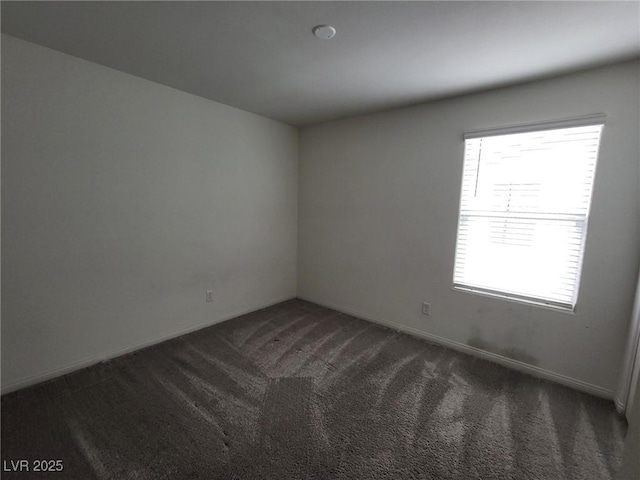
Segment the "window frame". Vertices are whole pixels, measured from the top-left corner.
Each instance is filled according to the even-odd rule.
[[[606,119],[606,114],[599,113],[585,116],[548,121],[466,131],[463,135],[463,156],[459,196],[452,278],[452,287],[454,291],[466,292],[485,297],[495,298],[526,305],[549,309],[569,314],[575,314],[578,305],[579,293],[586,250],[586,241],[590,220],[590,215],[598,163]],[[575,301],[571,304],[553,301],[536,297],[462,284],[455,281],[459,244],[459,237],[461,225],[463,194],[466,157],[467,140],[496,136],[501,136],[513,134],[537,132],[567,128],[594,126],[601,126],[598,146],[595,157],[596,168],[592,182],[587,212],[584,217],[584,233],[582,237],[581,256],[578,266],[577,278],[575,286]]]

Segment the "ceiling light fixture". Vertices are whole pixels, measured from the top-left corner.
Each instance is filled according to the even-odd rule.
[[[327,25],[317,25],[312,30],[314,35],[319,38],[324,39],[330,39],[335,36],[336,30],[333,26]]]

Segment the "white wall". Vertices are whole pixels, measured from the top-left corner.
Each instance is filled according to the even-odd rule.
[[[299,248],[298,295],[307,299],[498,354],[563,376],[610,396],[617,380],[629,321],[638,266],[640,245],[638,184],[639,86],[638,63],[632,62],[540,82],[303,128],[300,139]],[[595,185],[580,295],[575,315],[452,290],[452,275],[464,144],[463,131],[579,116],[594,113],[607,113]],[[420,302],[432,302],[430,318],[420,314]]]
[[[4,35],[2,39],[2,268],[2,387],[6,391],[141,345],[295,296],[296,292],[297,165],[298,155],[297,131],[291,127]],[[205,304],[205,290],[214,290],[215,302]]]

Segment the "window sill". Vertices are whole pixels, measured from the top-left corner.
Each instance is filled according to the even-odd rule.
[[[495,292],[491,292],[475,288],[458,285],[454,285],[452,290],[461,292],[470,293],[476,295],[504,300],[509,302],[527,305],[554,311],[557,312],[572,315],[576,315],[575,308],[568,307],[544,303],[544,301],[538,301],[531,299],[521,298]]]

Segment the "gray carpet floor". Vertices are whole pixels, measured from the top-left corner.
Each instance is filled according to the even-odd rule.
[[[611,403],[300,300],[291,300],[2,397],[2,460],[60,459],[65,467],[63,473],[3,472],[4,479],[262,479],[501,479],[598,479],[612,479],[619,464],[626,425],[615,413]]]

